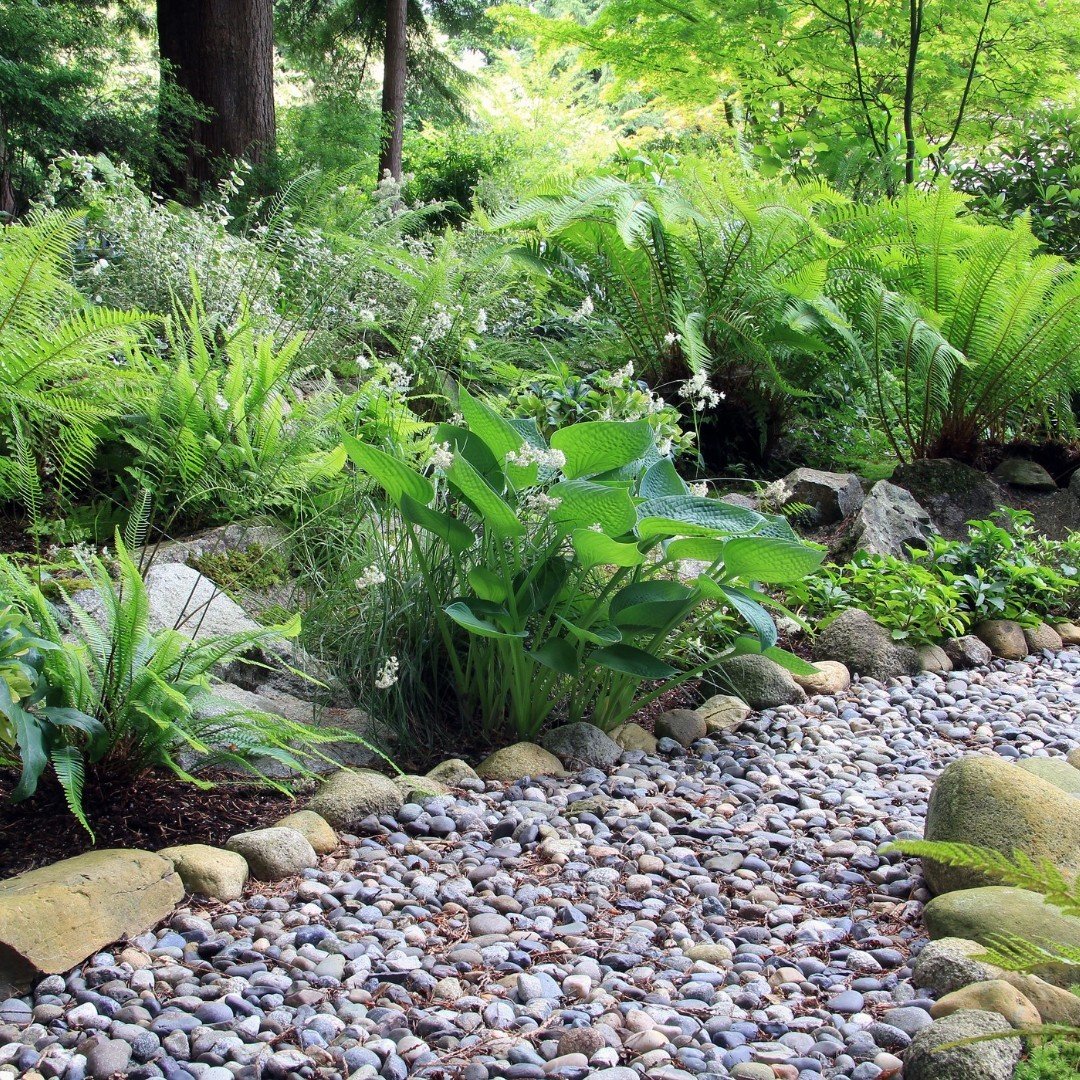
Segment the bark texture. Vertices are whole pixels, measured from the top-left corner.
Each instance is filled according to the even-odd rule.
[[[380,179],[388,172],[397,180],[402,177],[402,158],[405,94],[407,71],[407,0],[387,0],[386,37],[384,52],[384,71],[381,108],[382,112],[383,134],[379,165]]]
[[[241,158],[258,162],[273,148],[275,138],[273,0],[157,0],[157,20],[163,84],[161,120],[165,135],[178,142],[184,150],[170,169],[174,189],[194,189],[214,179],[222,159]],[[170,84],[187,95],[203,115],[194,119],[176,106],[175,95],[169,94]]]

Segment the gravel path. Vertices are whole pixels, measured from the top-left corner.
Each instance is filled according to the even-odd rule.
[[[949,759],[978,750],[1014,757],[1065,752],[1080,740],[1080,652],[1065,653],[941,679],[929,675],[888,688],[866,680],[843,695],[757,715],[734,736],[698,744],[692,755],[666,740],[658,758],[630,752],[610,774],[596,770],[406,805],[395,819],[382,819],[300,880],[256,892],[241,903],[185,907],[165,928],[39,984],[21,1016],[17,1000],[0,1008],[0,1073],[61,1077],[276,1078],[569,1078],[677,1080],[689,1076],[866,1080],[897,1075],[908,1036],[928,1019],[909,978],[908,952],[919,943],[923,891],[913,864],[878,852],[890,837],[919,834],[932,779]]]

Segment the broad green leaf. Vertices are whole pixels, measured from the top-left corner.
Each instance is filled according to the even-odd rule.
[[[494,533],[503,536],[521,536],[526,531],[514,511],[463,456],[458,455],[446,475],[448,479],[481,516]]]
[[[733,655],[752,654],[758,654],[766,656],[793,674],[804,676],[810,676],[817,673],[816,667],[794,654],[777,646],[763,649],[760,641],[756,638],[744,635],[739,635],[732,644],[732,651]]]
[[[665,559],[672,561],[690,560],[712,564],[722,557],[726,546],[730,541],[701,536],[676,539],[668,542],[664,547]]]
[[[488,405],[462,388],[459,395],[459,403],[463,417],[472,433],[481,439],[491,452],[495,461],[502,466],[510,482],[515,488],[520,489],[533,486],[537,481],[537,468],[535,464],[523,467],[506,463],[507,455],[519,451],[524,442],[523,436],[503,417]]]
[[[38,720],[13,699],[6,681],[0,677],[0,715],[5,716],[13,728],[21,762],[20,780],[10,797],[12,801],[20,801],[34,794],[41,774],[48,762],[42,729]]]
[[[509,591],[507,584],[501,576],[485,567],[476,567],[468,572],[467,579],[471,587],[481,599],[502,604],[507,598]]]
[[[653,431],[646,420],[631,422],[609,421],[594,421],[578,423],[560,429],[551,436],[551,447],[564,453],[566,460],[563,472],[567,479],[575,479],[608,472],[628,464],[644,456],[653,444]]]
[[[638,518],[637,533],[643,539],[670,536],[725,536],[752,533],[763,524],[764,517],[756,512],[711,499],[687,495],[683,496],[669,496],[648,500],[637,507]]]
[[[434,497],[434,489],[428,480],[397,459],[346,434],[342,439],[350,460],[380,484],[394,503],[400,503],[402,496],[407,495],[419,504],[428,505]]]
[[[685,614],[693,605],[693,591],[675,581],[654,580],[629,584],[613,596],[609,605],[609,616],[614,624],[624,630],[657,630]]]
[[[536,649],[526,651],[530,657],[543,666],[567,676],[576,675],[580,666],[576,650],[572,644],[563,638],[552,638]]]
[[[800,541],[798,537],[787,518],[782,515],[763,515],[763,524],[755,531],[757,535],[772,537],[794,541]]]
[[[607,669],[642,679],[659,680],[671,678],[679,673],[677,669],[642,649],[622,643],[595,650],[587,657],[589,661]]]
[[[575,529],[571,538],[572,545],[579,559],[587,569],[599,565],[610,565],[628,568],[643,564],[646,557],[636,543],[626,543],[620,542],[605,534],[588,529]]]
[[[447,443],[455,453],[460,455],[501,495],[506,489],[506,480],[501,463],[497,461],[488,447],[480,437],[463,427],[447,424],[441,424],[436,428],[434,439],[436,443]]]
[[[424,505],[411,498],[408,494],[403,494],[400,503],[400,512],[404,519],[442,538],[455,553],[461,554],[470,549],[476,541],[475,534],[463,523],[449,514]]]
[[[689,489],[677,472],[670,459],[662,458],[649,468],[641,480],[638,493],[640,498],[647,500],[663,497],[689,495]]]
[[[517,611],[525,616],[544,609],[559,595],[570,575],[571,561],[561,555],[556,555],[546,560],[536,573],[518,575],[514,584],[517,601]]]
[[[787,583],[801,580],[817,568],[825,557],[825,549],[795,541],[773,537],[756,535],[728,540],[724,552],[724,567],[728,575],[744,580],[768,583]]]
[[[458,624],[471,632],[483,637],[496,638],[523,638],[527,635],[525,630],[513,631],[504,630],[489,618],[484,617],[473,610],[476,605],[471,605],[463,601],[455,601],[444,608],[445,613]],[[509,619],[509,612],[504,611],[505,617]]]
[[[609,536],[620,536],[632,529],[636,520],[634,506],[626,485],[613,486],[585,480],[573,480],[554,485],[549,490],[549,494],[560,499],[560,504],[551,513],[554,521],[574,528],[598,523]]]
[[[611,625],[594,626],[588,629],[580,627],[566,619],[560,615],[556,615],[557,620],[564,625],[572,635],[583,641],[600,646],[606,646],[621,642],[623,633],[616,627]]]
[[[777,634],[775,624],[767,611],[749,591],[731,586],[720,586],[726,600],[749,624],[764,648],[770,648],[776,644]]]

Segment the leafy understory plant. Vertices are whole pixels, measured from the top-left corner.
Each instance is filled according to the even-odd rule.
[[[643,704],[700,673],[703,666],[681,667],[684,654],[718,612],[734,610],[751,630],[732,646],[736,652],[764,652],[795,668],[803,663],[776,647],[776,632],[761,585],[797,580],[817,568],[824,551],[798,540],[786,521],[692,494],[669,460],[658,455],[649,422],[589,421],[557,429],[547,443],[533,421],[509,420],[464,389],[460,395],[461,423],[439,426],[429,475],[368,444],[346,436],[345,445],[351,460],[382,487],[401,519],[401,541],[416,558],[463,716],[490,736],[508,726],[520,738],[533,738],[553,716],[614,727]],[[408,657],[388,657],[378,677],[389,689]],[[635,701],[641,682],[656,681],[659,686]]]
[[[355,735],[329,727],[317,727],[246,708],[213,713],[200,707],[212,687],[214,670],[298,631],[300,622],[194,641],[173,628],[151,631],[149,598],[143,578],[117,535],[115,577],[101,557],[75,555],[94,592],[63,596],[71,618],[70,634],[39,587],[8,559],[0,560],[0,582],[21,622],[8,622],[3,640],[3,683],[9,698],[14,684],[22,709],[35,711],[43,731],[39,744],[17,740],[24,774],[17,793],[21,799],[33,795],[47,760],[51,761],[71,811],[90,832],[82,800],[88,769],[137,778],[151,769],[166,769],[182,780],[208,789],[212,783],[195,774],[220,766],[237,767],[278,788],[287,790],[260,770],[259,761],[275,762],[301,775],[309,775],[315,758],[327,758],[319,747],[335,741],[359,741]],[[27,693],[28,665],[36,677],[35,688]],[[25,631],[26,625],[36,628],[31,639]]]

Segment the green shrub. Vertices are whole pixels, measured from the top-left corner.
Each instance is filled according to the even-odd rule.
[[[356,465],[381,486],[396,508],[392,552],[409,567],[372,565],[359,574],[356,587],[396,591],[409,581],[414,618],[433,618],[439,641],[439,670],[449,672],[461,721],[490,735],[508,729],[520,738],[533,738],[553,716],[612,727],[634,712],[639,684],[649,679],[660,684],[642,700],[648,701],[699,672],[674,666],[686,641],[697,637],[716,609],[734,609],[754,632],[737,640],[736,651],[764,651],[800,668],[802,663],[776,649],[776,633],[758,583],[795,580],[816,568],[824,552],[799,542],[786,522],[691,494],[670,463],[657,455],[648,422],[586,422],[558,429],[548,445],[531,422],[511,422],[463,390],[460,399],[463,424],[438,427],[432,479],[370,445],[346,437],[346,449]],[[385,654],[373,672],[376,688],[391,689],[416,657]]]
[[[1037,1045],[1031,1051],[1029,1057],[1018,1064],[1013,1080],[1074,1080],[1080,1072],[1080,1042],[1054,1041]]]

